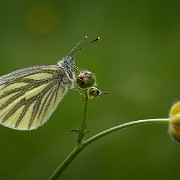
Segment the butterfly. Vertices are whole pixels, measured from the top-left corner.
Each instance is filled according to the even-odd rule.
[[[60,102],[68,91],[69,89],[73,89],[75,85],[76,79],[76,75],[74,71],[74,68],[78,69],[75,65],[75,58],[71,55],[91,43],[100,39],[98,38],[88,43],[75,51],[73,51],[79,44],[87,38],[86,35],[70,52],[70,53],[55,65],[38,65],[21,69],[2,76],[0,78],[0,124],[7,127],[17,130],[31,130],[36,129],[47,121]]]

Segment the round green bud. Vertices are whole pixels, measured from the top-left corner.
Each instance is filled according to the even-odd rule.
[[[88,88],[92,86],[96,83],[96,79],[94,74],[92,72],[86,71],[84,71],[80,73],[76,78],[76,82],[79,87],[83,89],[84,89]]]

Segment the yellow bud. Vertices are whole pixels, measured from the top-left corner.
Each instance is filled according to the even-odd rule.
[[[176,102],[178,103],[175,103],[172,107],[170,111],[170,121],[169,128],[169,132],[174,139],[180,142],[180,102]]]

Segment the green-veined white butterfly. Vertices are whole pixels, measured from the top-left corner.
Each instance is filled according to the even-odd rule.
[[[40,65],[24,68],[7,74],[0,77],[0,124],[13,129],[20,130],[30,130],[35,129],[40,126],[44,124],[49,118],[59,103],[67,92],[70,87],[70,89],[74,88],[76,77],[75,73],[73,69],[76,68],[75,63],[75,58],[71,55],[78,50],[99,39],[98,38],[73,52],[73,51],[81,42],[87,38],[87,36],[77,44],[70,52],[70,53],[55,65]]]

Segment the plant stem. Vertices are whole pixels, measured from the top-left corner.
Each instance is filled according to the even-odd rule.
[[[83,115],[82,119],[81,126],[78,138],[78,142],[77,143],[78,145],[82,144],[83,138],[84,136],[87,132],[87,122],[86,124],[87,116],[87,111],[88,107],[89,97],[87,93],[88,93],[88,91],[86,88],[85,93],[84,103],[83,110]]]
[[[109,134],[118,130],[133,126],[138,125],[144,124],[155,123],[167,123],[168,125],[169,121],[169,118],[160,118],[156,119],[151,119],[139,120],[126,123],[113,127],[102,132],[101,132],[98,134],[90,138],[84,142],[82,146],[83,146],[83,148],[95,141]]]
[[[75,158],[80,152],[82,149],[83,148],[79,148],[77,145],[75,148],[63,162],[55,171],[49,179],[50,180],[56,180],[62,173],[66,168]]]
[[[56,180],[62,173],[67,167],[75,158],[81,151],[84,147],[82,147],[83,142],[83,138],[84,136],[87,132],[87,126],[86,122],[87,118],[87,111],[88,107],[89,97],[87,93],[88,93],[88,90],[85,90],[85,94],[83,110],[83,115],[81,124],[81,128],[80,129],[78,138],[76,147],[75,148],[68,156],[60,165],[55,171],[49,179],[50,180]]]
[[[144,124],[155,123],[169,123],[169,118],[162,118],[160,119],[151,119],[139,120],[126,123],[122,124],[106,130],[90,138],[84,142],[83,143],[82,138],[80,142],[79,139],[77,145],[75,148],[63,162],[56,170],[53,174],[49,179],[50,180],[56,180],[66,168],[75,158],[81,151],[83,149],[90,144],[95,141],[109,134],[121,129],[127,128],[133,126]],[[87,112],[87,107],[88,103],[86,100],[84,103],[83,118],[83,120],[86,122]],[[84,128],[86,124],[87,123],[82,122],[84,125],[81,125],[81,130],[83,130],[82,127]],[[82,136],[80,136],[77,138],[81,137],[83,138],[84,136],[84,135]],[[83,132],[87,133],[85,131],[81,131],[79,132]]]

